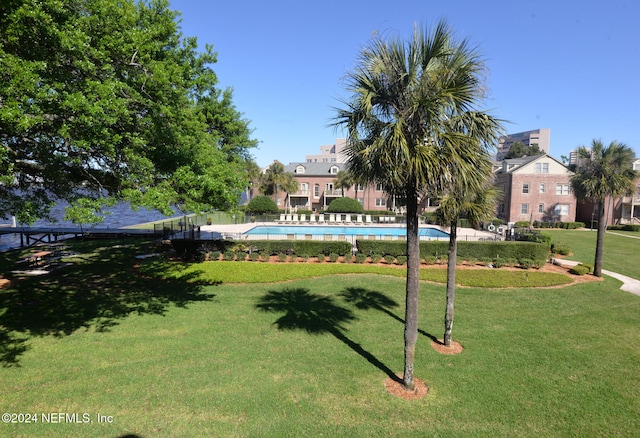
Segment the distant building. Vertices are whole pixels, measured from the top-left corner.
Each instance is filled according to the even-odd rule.
[[[337,162],[309,162],[297,163],[293,162],[285,166],[285,171],[294,174],[298,184],[298,191],[294,193],[280,193],[276,202],[281,209],[286,205],[286,199],[287,195],[292,209],[312,210],[317,212],[322,211],[335,199],[343,196],[343,190],[335,187],[335,182],[338,172],[346,169],[346,164]],[[389,209],[393,204],[393,199],[383,189],[382,184],[374,184],[366,186],[355,185],[344,191],[344,196],[356,199],[362,204],[365,210],[375,210],[384,211]]]
[[[534,144],[537,144],[540,151],[548,154],[550,147],[550,128],[540,128],[540,129],[523,132],[512,134],[510,134],[500,137],[498,145],[498,149],[496,157],[496,161],[501,161],[514,143],[519,142],[528,147]]]
[[[347,145],[347,140],[344,138],[337,138],[334,145],[324,145],[320,146],[321,153],[318,155],[307,155],[304,160],[308,163],[345,163],[347,160],[344,151]]]
[[[576,217],[576,200],[570,188],[570,179],[572,172],[561,162],[546,154],[542,154],[534,156],[503,160],[501,168],[495,173],[495,184],[502,191],[503,196],[498,208],[497,216],[507,222],[529,221],[556,222],[574,222]]]

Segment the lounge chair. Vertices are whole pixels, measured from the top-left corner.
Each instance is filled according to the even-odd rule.
[[[300,222],[307,222],[306,215],[307,214],[301,214],[300,217]]]
[[[372,223],[372,220],[371,215],[366,215],[365,218],[365,223],[370,224]]]
[[[292,223],[298,223],[299,219],[298,221],[298,214],[293,214],[292,217]]]
[[[351,216],[350,214],[346,214],[345,217],[344,223],[346,224],[350,224],[352,223]]]
[[[325,218],[324,214],[319,214],[318,218],[318,222],[321,223],[325,223]]]
[[[285,223],[291,223],[292,219],[292,215],[291,214],[287,214],[285,217]]]
[[[316,215],[314,214],[310,214],[309,221],[311,223],[316,223]]]
[[[358,224],[362,224],[363,222],[363,216],[362,214],[358,214],[356,217],[356,223]]]
[[[336,215],[334,214],[330,214],[329,217],[329,223],[331,224],[335,224],[336,222]]]
[[[285,214],[280,214],[280,219],[277,221],[280,223],[284,223],[285,221]]]

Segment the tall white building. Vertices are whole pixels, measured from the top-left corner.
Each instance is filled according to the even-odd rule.
[[[501,161],[514,143],[519,142],[526,146],[530,146],[534,144],[537,144],[540,151],[549,154],[550,150],[550,128],[540,128],[540,129],[511,134],[500,137],[498,146],[498,150],[496,158],[497,161]]]
[[[324,145],[320,146],[321,153],[318,155],[308,155],[304,158],[307,163],[345,163],[347,160],[344,154],[344,150],[347,144],[347,140],[344,138],[337,138],[334,145]]]

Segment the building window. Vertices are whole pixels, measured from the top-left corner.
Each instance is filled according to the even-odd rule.
[[[330,169],[330,173],[333,174],[337,174],[339,170],[340,169],[336,166],[332,166]]]
[[[319,198],[320,194],[320,186],[319,184],[315,184],[314,187],[314,196],[315,198]]]
[[[543,194],[544,192],[545,194],[545,190],[546,188],[545,183],[540,183],[539,188],[539,193]]]
[[[544,213],[544,205],[545,204],[542,203],[538,204],[538,213]]]
[[[377,183],[375,187],[375,191],[382,192],[383,190],[383,185],[381,183]]]
[[[567,204],[557,204],[555,207],[555,215],[560,216],[567,216],[569,213],[569,205]]]
[[[328,158],[324,158],[323,157],[322,162],[326,162],[324,163],[328,162]]]
[[[529,211],[528,209],[529,205],[527,204],[521,204],[521,215],[527,215]]]
[[[305,172],[305,167],[302,165],[298,165],[295,170],[295,173],[298,174],[304,174]]]
[[[309,184],[307,183],[301,183],[300,188],[301,193],[304,194],[308,194],[309,192]]]
[[[376,198],[375,201],[375,206],[378,207],[385,207],[386,205],[386,199],[384,198]]]
[[[357,184],[357,190],[360,191],[364,191],[364,186],[361,184]],[[640,190],[640,187],[639,188]]]
[[[528,194],[529,192],[529,185],[528,183],[524,183],[522,187],[522,193],[524,194]]]
[[[549,163],[536,163],[535,166],[535,173],[538,174],[548,174],[549,172]]]
[[[325,189],[328,192],[332,192],[334,188],[333,183],[327,183]]]
[[[557,184],[556,187],[556,195],[568,195],[569,193],[569,184]]]

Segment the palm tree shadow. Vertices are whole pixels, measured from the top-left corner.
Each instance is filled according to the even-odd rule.
[[[348,338],[344,333],[346,329],[346,324],[356,319],[352,312],[348,309],[337,305],[331,297],[314,294],[303,288],[286,288],[281,291],[268,291],[255,306],[264,312],[285,313],[274,322],[277,328],[283,330],[303,330],[311,334],[320,334],[329,333],[342,342],[383,372],[396,381],[402,382],[393,371],[359,344]]]
[[[374,309],[384,313],[404,325],[405,320],[393,313],[390,309],[400,306],[396,301],[377,291],[359,287],[348,287],[339,295],[347,302],[353,304],[357,309],[366,310]],[[439,342],[435,336],[421,329],[417,329],[419,333],[435,342]]]

